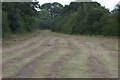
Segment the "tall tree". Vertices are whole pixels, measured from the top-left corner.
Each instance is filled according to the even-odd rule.
[[[62,8],[63,10],[63,5],[59,3],[55,2],[53,3],[47,3],[42,5],[41,8],[43,10],[47,10],[49,13],[50,11],[50,13],[52,17],[56,17],[56,16],[60,15]]]

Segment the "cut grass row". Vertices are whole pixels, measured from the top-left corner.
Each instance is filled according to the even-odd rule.
[[[104,42],[106,43],[107,42],[113,41],[110,43],[117,43],[114,45],[108,44],[104,44],[108,46],[108,45],[115,46],[113,49],[115,50],[117,49],[116,45],[118,43],[114,41],[117,41],[112,39],[98,38],[82,36],[75,36],[63,35],[49,32],[47,33],[51,33],[46,35],[42,38],[38,38],[42,36],[39,36],[37,39],[34,45],[29,46],[29,48],[27,48],[21,49],[13,53],[13,55],[7,56],[7,55],[3,58],[3,62],[6,63],[6,67],[7,68],[3,69],[3,76],[6,77],[16,76],[18,74],[19,77],[25,76],[26,74],[26,77],[35,78],[45,78],[50,77],[49,74],[57,74],[60,76],[58,77],[67,78],[93,78],[96,74],[101,77],[103,77],[102,74],[103,72],[103,74],[108,75],[106,76],[110,78],[114,78],[118,77],[118,59],[117,54],[115,54],[112,52],[116,52],[118,51],[113,51],[111,46],[109,50],[107,47],[104,47],[100,44]],[[58,60],[61,60],[61,58],[66,59],[66,57],[70,57],[65,64],[60,65],[56,65],[53,63],[63,62]],[[104,70],[102,73],[99,73],[99,71],[92,72],[94,71],[91,70],[95,70],[93,68]],[[59,70],[61,71],[55,72],[54,67],[54,66],[58,66],[55,68],[62,68],[60,67],[64,68]],[[79,54],[72,56],[65,56],[71,54],[72,51],[72,54],[77,53]],[[33,73],[24,74],[28,72],[25,72],[23,71],[29,70]],[[29,69],[29,66],[33,66],[34,68]],[[96,59],[90,60],[90,57]],[[102,65],[102,67],[98,67],[98,65]],[[44,55],[47,54],[47,55],[42,57],[40,56]],[[20,60],[14,60],[15,59],[19,59],[20,57]],[[8,64],[10,60],[11,64]],[[96,68],[91,66],[95,66],[96,64]],[[39,58],[43,58],[42,60]],[[22,72],[21,73],[21,74],[18,73]],[[28,54],[30,53],[31,55]],[[13,59],[13,62],[11,62],[12,61]]]
[[[7,68],[3,69],[3,75],[6,77],[13,76],[18,72],[26,65],[36,58],[36,57],[41,55],[43,53],[49,50],[51,48],[49,47],[45,48],[41,50],[38,50],[40,51],[36,53],[34,52],[32,56],[29,56],[29,54],[31,51],[39,47],[43,42],[48,40],[49,38],[44,38],[46,39],[40,40],[38,41],[36,45],[30,45],[32,46],[26,49],[28,50],[24,49],[23,49],[19,52],[9,57],[5,58],[3,58],[3,63],[6,63],[6,61],[10,61],[12,59],[16,58],[16,59],[20,57],[24,57],[25,54],[28,54],[28,56],[27,57],[22,59],[22,60],[19,61],[14,63],[14,64],[7,65]],[[53,41],[51,41],[49,40],[49,41],[53,43]],[[55,38],[51,39],[51,40],[55,40],[53,39]]]

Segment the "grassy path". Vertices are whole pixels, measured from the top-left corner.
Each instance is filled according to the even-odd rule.
[[[33,36],[32,38],[16,44],[15,45],[11,45],[8,47],[3,47],[2,62],[2,67],[3,77],[7,78],[11,77],[18,78],[117,78],[118,76],[118,44],[117,39],[107,38],[98,37],[82,36],[78,36],[59,34],[48,31],[41,31],[36,35],[38,36]]]

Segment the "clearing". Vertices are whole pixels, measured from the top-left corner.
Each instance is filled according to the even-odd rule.
[[[9,45],[10,46],[5,46],[3,47],[2,58],[2,74],[4,78],[118,78],[118,39],[116,38],[93,37],[87,36],[81,36],[69,35],[54,33],[50,31],[44,30],[46,31],[40,31],[30,38],[22,40],[17,42],[16,40],[10,41],[7,42],[11,44]],[[14,44],[11,43],[16,43]]]

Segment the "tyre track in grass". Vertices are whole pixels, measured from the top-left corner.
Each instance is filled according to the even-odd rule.
[[[59,44],[58,41],[58,39],[56,39],[54,44],[53,45],[51,49],[41,55],[37,57],[35,58],[37,59],[35,59],[28,64],[19,72],[14,76],[12,77],[17,78],[28,78],[34,71],[39,62],[44,60],[45,59],[50,55],[52,54],[60,48],[56,45]]]
[[[45,72],[46,77],[51,78],[60,78],[62,77],[60,73],[66,69],[65,65],[71,60],[74,58],[77,58],[74,56],[77,56],[82,51],[86,53],[86,59],[85,59],[87,63],[85,63],[85,67],[86,66],[88,71],[85,72],[88,72],[90,75],[89,79],[90,78],[105,78],[110,77],[112,76],[113,78],[117,76],[116,75],[117,71],[114,70],[115,65],[117,64],[117,60],[115,60],[117,57],[117,55],[115,54],[114,57],[112,53],[114,52],[116,53],[117,51],[113,51],[111,48],[110,50],[105,48],[105,47],[100,45],[101,42],[102,44],[102,38],[100,42],[93,38],[89,39],[88,37],[86,38],[85,38],[82,36],[80,41],[76,39],[78,38],[78,37],[62,35],[55,35],[55,33],[50,33],[52,34],[45,35],[48,37],[46,41],[45,42],[44,41],[45,45],[49,45],[51,40],[50,38],[48,41],[49,36],[52,36],[53,38],[57,36],[57,39],[55,39],[54,44],[53,42],[51,47],[50,45],[49,48],[47,51],[44,50],[47,50],[43,48],[48,48],[48,47],[47,47],[42,48],[43,52],[41,52],[39,56],[39,52],[37,52],[33,50],[33,52],[31,52],[30,51],[31,55],[25,54],[20,55],[17,55],[18,59],[18,60],[12,60],[12,58],[10,62],[6,63],[6,67],[8,68],[13,66],[11,65],[9,67],[9,64],[14,64],[16,65],[19,60],[22,60],[21,62],[25,61],[25,58],[27,58],[27,55],[28,55],[29,58],[34,55],[34,53],[36,53],[35,56],[36,55],[33,59],[26,63],[25,64],[19,71],[16,71],[15,76],[11,76],[14,78],[29,78],[31,75],[36,70],[36,66],[37,68],[39,63],[40,66],[40,64],[46,66],[43,64],[45,59],[47,60],[48,58],[48,61],[51,57],[49,59],[49,56],[51,56],[58,51],[62,49],[60,48],[63,47],[58,39],[58,38],[64,40],[63,43],[63,45],[68,45],[63,48],[65,48],[72,51],[70,53],[66,52],[65,54],[61,55],[60,54],[58,59],[54,59],[52,63],[52,60],[50,64],[50,69],[47,69],[48,73],[46,73]],[[36,48],[34,46],[34,49],[39,48],[36,45]],[[74,43],[74,38],[77,41],[75,42]],[[93,42],[96,41],[96,43]],[[45,74],[44,73],[40,73],[43,74]],[[36,42],[38,42],[37,40]],[[83,53],[82,55],[84,55]],[[64,42],[65,41],[67,42]],[[83,45],[80,45],[81,44]],[[80,46],[82,47],[79,47]],[[7,65],[8,64],[8,67]],[[39,72],[38,73],[39,75]],[[79,78],[79,75],[78,76]],[[33,55],[32,54],[33,53]]]
[[[7,57],[9,61],[9,59],[10,59],[12,55],[15,55],[19,53],[24,53],[25,51],[25,49],[32,48],[31,44],[32,45],[37,45],[38,43],[37,42],[41,40],[41,42],[44,38],[42,36],[41,38],[37,38],[29,43],[30,44],[25,45],[27,44],[25,43],[24,42],[25,46],[24,47],[16,48],[19,47],[19,46],[20,45],[16,46],[17,47],[5,53],[4,54],[4,49],[2,54],[3,60],[3,64],[6,60],[7,62]]]
[[[100,44],[102,48],[103,47],[105,49],[109,50],[109,51],[114,51],[114,52],[118,51],[118,48],[117,49],[111,47],[110,45],[113,45],[114,47],[115,43],[110,43],[110,42],[104,42]],[[109,46],[108,44],[110,44]],[[117,44],[118,44],[118,43]],[[118,46],[118,45],[117,45]]]
[[[34,48],[30,50],[28,50],[30,51],[22,55],[15,58],[13,58],[4,63],[3,63],[2,67],[3,65],[3,70],[9,67],[9,65],[13,64],[17,63],[16,64],[26,58],[31,57],[34,55],[37,55],[35,54],[46,47],[45,43],[49,40],[45,38],[46,40],[44,42],[44,38],[42,42],[42,43],[38,45]],[[38,43],[40,42],[36,42],[36,44]],[[31,45],[33,46],[32,43]],[[49,39],[50,41],[50,38]]]
[[[47,50],[46,48],[50,48],[50,46],[47,46],[47,45],[50,45],[54,43],[50,41],[54,41],[55,39],[51,37],[49,37],[45,39],[46,40],[41,43],[41,45],[38,46],[36,46],[36,48],[33,49],[33,51],[30,52],[31,53],[31,55],[28,54],[28,56],[26,56],[26,58],[22,58],[22,57],[24,57],[24,55],[21,57],[22,59],[21,61],[19,61],[16,59],[17,61],[14,63],[14,61],[13,61],[13,64],[8,65],[7,68],[5,68],[3,72],[4,72],[5,75],[5,77],[11,77],[11,76],[14,76],[15,74],[19,73],[19,71],[22,71],[30,63],[31,63],[32,60],[34,60],[35,58],[43,54],[42,53],[44,53],[46,49]],[[17,71],[13,71],[14,73],[12,73],[10,71],[16,68],[16,67]],[[49,44],[48,42],[45,42],[48,41],[48,38],[50,42]],[[8,73],[5,73],[6,72],[8,71]],[[18,65],[20,65],[20,67]],[[36,49],[36,48],[38,48]],[[52,39],[51,38],[52,38]],[[18,62],[17,61],[18,61]],[[9,74],[10,74],[10,75]]]
[[[87,51],[83,51],[88,54],[87,57],[88,57],[87,62],[86,66],[87,65],[88,66],[87,71],[90,75],[89,77],[92,78],[107,78],[108,76],[108,74],[106,70],[105,71],[105,66],[101,60],[102,55],[101,57],[102,53],[101,55],[102,49],[101,51],[99,47],[98,49],[98,44],[94,44],[90,39],[90,42],[87,38],[86,40],[80,40],[82,41],[76,40],[76,43],[81,44],[82,42],[83,46],[82,49]]]
[[[84,43],[86,47],[86,48],[89,52],[88,63],[88,70],[91,75],[91,78],[108,78],[109,74],[107,72],[105,68],[105,64],[104,66],[102,59],[101,61],[102,57],[103,54],[105,52],[101,50],[101,48],[97,47],[99,46],[95,44],[90,42],[85,42],[87,43]]]
[[[2,60],[3,62],[2,62],[4,66],[4,63],[6,63],[8,61],[9,62],[10,60],[13,60],[16,59],[17,57],[20,57],[22,55],[26,54],[26,53],[29,53],[32,50],[33,50],[40,45],[37,43],[40,42],[41,43],[42,41],[44,41],[45,38],[41,38],[41,39],[39,39],[37,42],[33,42],[33,44],[32,45],[30,44],[29,47],[26,48],[23,48],[23,49],[17,51],[12,51],[13,53],[10,53],[11,55],[9,55],[5,57],[3,56],[3,59]],[[40,42],[41,41],[41,42]]]
[[[113,57],[114,58],[118,58],[118,54],[119,50],[118,51],[119,46],[118,48],[118,41],[117,43],[113,42],[109,43],[111,42],[104,42],[100,44],[100,48],[105,49],[103,50],[109,51],[109,55]],[[115,48],[111,47],[111,45],[115,47],[117,48]]]
[[[104,65],[97,56],[93,55],[90,55],[88,59],[89,59],[88,64],[89,69],[91,74],[92,74],[91,77],[96,78],[107,78],[107,76],[108,76],[104,67],[106,67]]]
[[[6,50],[3,52],[14,50],[14,49],[22,47],[25,43],[26,43],[30,44],[28,43],[33,40],[38,38],[39,37],[44,37],[41,33],[40,35],[41,31],[35,31],[37,32],[33,32],[28,34],[22,35],[18,35],[19,37],[18,36],[17,38],[17,34],[15,38],[14,36],[12,40],[8,40],[6,41],[5,39],[5,42],[13,43],[17,41],[18,40],[19,41],[20,39],[21,42],[14,44],[12,44],[8,46],[3,46],[3,50],[4,49]],[[3,43],[4,45],[4,41],[3,39]],[[20,47],[15,47],[18,46]],[[39,35],[38,36],[38,34],[39,34]],[[22,36],[23,36],[23,37],[22,38]]]
[[[15,44],[17,45],[12,46],[5,48],[7,47],[3,48],[3,54],[4,52],[3,57],[6,53],[8,55],[9,52],[14,52],[15,50],[19,50],[24,48],[28,46],[28,48],[31,43],[32,45],[32,43],[37,41],[38,40],[40,39],[38,37],[40,36],[35,36],[37,37],[34,37],[31,39],[25,41],[21,43]],[[41,38],[42,38],[42,37],[41,36]],[[11,41],[11,43],[12,43],[12,42]]]
[[[110,43],[109,39],[106,39],[104,40],[104,38],[100,38],[100,41],[99,38],[92,39],[93,38],[89,39],[86,39],[86,41],[83,41],[83,43],[88,51],[87,53],[89,53],[88,64],[88,73],[89,71],[91,75],[90,75],[91,77],[89,78],[94,78],[96,75],[96,78],[104,78],[113,77],[114,79],[115,75],[112,74],[111,76],[109,73],[118,73],[114,71],[115,67],[117,70],[117,66],[116,68],[115,65],[118,66],[116,65],[117,61],[116,62],[117,58],[117,54],[114,54],[114,56],[111,56],[113,52],[116,53],[117,51],[116,52],[113,50],[109,50],[106,48],[102,46],[101,47],[101,43],[103,43],[105,41],[108,42],[109,41]],[[108,45],[110,44],[105,44]],[[93,66],[95,67],[92,67]],[[102,67],[99,67],[100,66]]]
[[[99,68],[98,66],[98,69],[102,69],[100,70],[104,72],[103,73],[99,72],[100,71],[96,72],[97,76],[99,74],[98,78],[99,77],[102,78],[106,77],[107,79],[107,77],[111,78],[115,78],[119,75],[117,75],[118,71],[117,69],[118,63],[118,53],[117,48],[113,49],[111,49],[112,44],[115,43],[114,45],[118,46],[117,45],[117,40],[114,41],[113,39],[108,39],[110,38],[106,39],[102,38],[97,38],[97,41],[96,39],[92,40],[91,38],[91,40],[87,40],[86,44],[85,42],[86,48],[87,46],[89,51],[90,49],[90,53],[93,53],[89,56],[93,56],[93,59],[95,56],[96,60],[95,60],[96,62],[96,65],[102,66],[104,67]],[[100,44],[104,42],[106,44],[103,44],[107,47],[105,48],[104,46],[100,46],[102,45]],[[94,77],[95,71],[92,76],[93,79]],[[111,47],[109,48],[109,50],[107,46]],[[95,64],[92,63],[94,67]],[[94,42],[92,41],[96,41],[96,43]],[[107,42],[111,42],[110,44]],[[91,71],[93,70],[89,68]],[[98,60],[97,62],[96,59],[97,60]],[[89,63],[88,64],[89,66]],[[97,64],[98,63],[100,64]],[[97,66],[96,67],[97,69]],[[102,75],[103,74],[105,75]]]
[[[97,49],[99,48],[96,48],[96,45],[92,45],[95,43],[88,44],[86,43],[90,43],[88,41],[82,42],[81,41],[77,40],[75,41],[76,43],[74,44],[78,45],[76,44],[81,44],[82,43],[83,47],[82,45],[81,50],[87,50],[82,52],[84,52],[88,54],[87,57],[88,57],[87,61],[88,60],[86,64],[88,66],[87,71],[90,73],[88,74],[93,74],[88,77],[95,78],[100,78],[98,77],[102,78],[105,78],[109,75],[106,73],[105,66],[101,60],[100,58],[101,58],[100,54],[101,55],[99,52],[101,51]],[[97,52],[98,50],[98,54]]]
[[[72,50],[67,49],[66,46],[68,45],[65,44],[66,42],[62,40],[61,41],[61,37],[59,40],[60,44],[58,44],[59,48],[60,49],[54,52],[54,53],[47,57],[48,58],[42,61],[43,62],[38,63],[39,65],[38,64],[35,70],[30,77],[31,78],[46,78],[46,73],[47,75],[50,69],[51,64],[57,60],[62,56],[71,51]],[[42,64],[44,65],[41,65]]]
[[[31,46],[32,45],[36,44],[36,43],[39,39],[36,40],[36,39],[33,40],[28,42],[23,44],[23,45],[18,46],[20,45],[18,45],[14,48],[12,49],[8,49],[10,50],[3,49],[3,53],[2,56],[4,57],[12,55],[15,55],[13,54],[17,51],[19,51],[23,49]]]
[[[26,52],[28,54],[28,56],[26,54],[22,53],[22,55],[19,55],[17,57],[13,57],[16,58],[16,59],[12,59],[12,60],[10,60],[10,64],[8,60],[8,63],[5,63],[5,67],[2,67],[4,68],[2,72],[3,72],[3,77],[9,77],[15,74],[13,74],[16,73],[27,64],[30,63],[31,60],[33,60],[36,57],[40,55],[39,53],[37,54],[37,52],[35,53],[35,52],[31,53],[32,56],[29,56],[29,52],[31,52],[33,50],[35,51],[36,48],[40,47],[40,46],[43,46],[41,48],[44,47],[44,45],[39,45],[43,43],[47,43],[44,41],[45,40],[47,41],[48,40],[48,38],[43,39],[40,44],[35,45],[35,47],[33,47],[33,49],[30,50],[31,50]],[[26,55],[26,58],[23,58],[21,61],[17,60],[17,57],[19,58],[20,56],[21,58],[24,57],[24,55]],[[44,52],[40,50],[40,48],[38,49],[39,52]],[[52,39],[49,39],[51,41]],[[12,62],[13,64],[11,64]],[[40,41],[38,42],[39,43]],[[52,38],[52,37],[51,37]],[[47,47],[47,46],[46,46]],[[33,55],[32,54],[33,54]],[[18,62],[17,62],[18,61]],[[13,71],[13,72],[12,71]]]
[[[54,64],[51,65],[50,71],[49,71],[47,75],[46,73],[46,77],[51,78],[61,78],[61,75],[60,77],[59,72],[64,70],[64,65],[67,64],[68,61],[72,58],[78,55],[80,52],[78,51],[79,49],[80,48],[76,47],[72,41],[68,40],[70,38],[65,38],[67,41],[67,45],[69,46],[65,47],[71,50],[71,52],[64,55],[60,57],[60,59],[52,63]]]
[[[100,60],[104,65],[105,70],[109,78],[117,78],[118,76],[118,51],[113,50],[115,49],[111,50],[113,49],[109,50],[108,49],[103,47],[104,46],[99,45],[97,46],[97,50],[99,53],[100,57],[99,58]],[[107,47],[109,44],[106,44]],[[101,51],[101,55],[100,53]],[[117,46],[117,45],[116,44],[116,46]]]
[[[79,48],[80,52],[81,53],[76,56],[72,58],[67,62],[69,64],[65,64],[64,67],[64,71],[60,72],[61,76],[65,78],[89,78],[88,68],[87,67],[87,63],[89,55],[88,53],[90,52],[87,50],[86,51],[86,47],[82,41],[81,39],[79,42],[79,39],[75,37],[75,38],[70,39],[72,40],[72,41],[75,45],[75,46]]]

